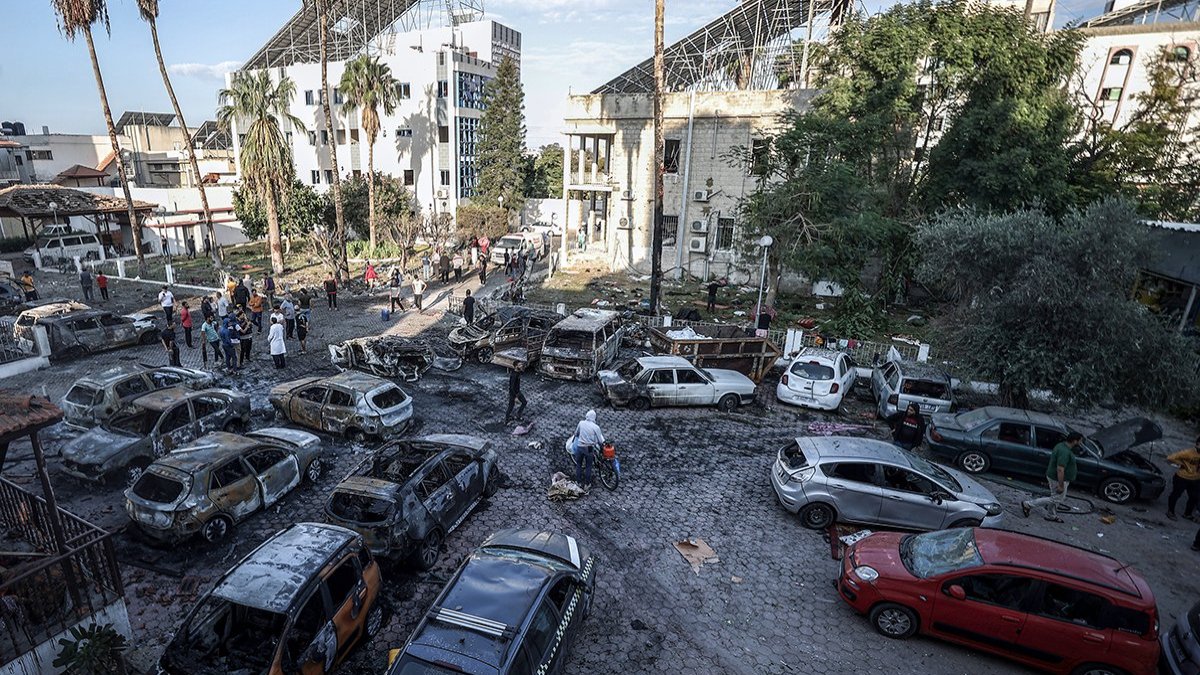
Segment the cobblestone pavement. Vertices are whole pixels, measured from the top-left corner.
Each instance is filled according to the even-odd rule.
[[[401,385],[412,394],[419,421],[412,433],[458,432],[482,435],[498,446],[504,486],[448,537],[441,562],[428,574],[391,564],[385,570],[386,591],[396,611],[383,632],[357,653],[342,672],[382,673],[388,648],[399,647],[462,559],[493,531],[516,524],[573,533],[601,557],[597,602],[566,668],[571,673],[909,673],[990,675],[1023,671],[1004,661],[932,640],[891,641],[882,638],[840,601],[830,583],[837,570],[822,535],[804,529],[777,504],[766,473],[784,440],[805,432],[808,422],[834,420],[865,425],[867,435],[882,435],[882,427],[868,418],[869,405],[850,401],[840,418],[786,408],[773,401],[773,383],[763,384],[759,403],[734,414],[676,409],[637,412],[605,408],[593,387],[526,376],[524,387],[534,428],[529,435],[515,438],[501,422],[505,400],[505,375],[497,368],[469,363],[456,372],[431,371],[418,382]],[[156,658],[188,607],[222,572],[271,534],[298,521],[321,520],[325,496],[369,448],[327,437],[338,459],[316,486],[306,486],[237,527],[230,542],[210,549],[195,541],[169,549],[150,547],[128,532],[119,487],[80,485],[57,472],[57,451],[69,433],[55,428],[45,435],[54,484],[64,507],[119,533],[116,538],[136,640],[135,664],[147,668]],[[988,482],[1007,510],[1011,527],[1097,548],[1138,566],[1157,593],[1164,628],[1200,594],[1194,571],[1198,555],[1188,550],[1196,525],[1166,521],[1162,502],[1114,508],[1118,522],[1103,526],[1096,513],[1071,517],[1064,526],[1019,518],[1019,505],[1027,487],[1009,480]],[[324,343],[386,330],[407,334],[443,335],[449,322],[433,312],[381,324],[377,301],[362,297],[346,300],[336,315],[317,307],[309,355],[291,355],[285,372],[272,370],[263,343],[256,342],[256,365],[240,376],[223,377],[221,384],[250,392],[256,412],[254,427],[269,426],[265,393],[274,382],[309,374],[332,373]],[[597,488],[579,502],[551,503],[544,497],[552,471],[570,469],[562,443],[588,408],[596,408],[601,427],[618,445],[624,474],[616,492]],[[5,386],[59,398],[77,376],[123,362],[163,363],[161,349],[151,346],[112,352],[9,380]],[[689,537],[702,537],[720,557],[695,573],[670,544]],[[12,447],[18,462],[5,468],[5,475],[37,491],[27,444]],[[1184,446],[1191,432],[1171,426],[1156,455]],[[198,365],[199,352],[184,349],[184,364]]]

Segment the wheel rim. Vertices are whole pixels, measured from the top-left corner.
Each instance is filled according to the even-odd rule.
[[[435,532],[430,534],[426,539],[425,544],[422,549],[421,555],[423,564],[428,568],[432,567],[436,562],[438,558],[441,539],[439,534]]]
[[[319,459],[314,459],[310,464],[308,468],[307,475],[310,481],[315,483],[320,477],[322,470],[322,466]]]
[[[1105,497],[1114,502],[1123,502],[1127,500],[1132,496],[1132,492],[1128,485],[1122,482],[1115,481],[1105,485],[1104,492]],[[1100,670],[1094,672],[1098,673],[1111,672],[1109,671]]]
[[[377,634],[382,624],[382,619],[383,613],[377,597],[375,604],[370,613],[367,619],[366,631],[368,635],[373,635]]]
[[[805,512],[805,522],[812,527],[822,527],[827,525],[830,518],[828,509],[824,507],[814,507]]]
[[[605,487],[611,490],[617,486],[619,479],[615,471],[609,462],[605,460],[600,462],[599,469],[601,480]]]
[[[498,490],[499,472],[497,468],[494,465],[489,471],[485,480],[485,484],[484,491],[485,495],[490,496],[494,494]]]
[[[223,518],[216,518],[211,520],[205,525],[204,534],[206,540],[213,542],[217,541],[224,537],[229,527]]]
[[[1106,667],[1091,667],[1084,671],[1083,675],[1116,675],[1116,672]]]
[[[877,618],[877,624],[881,631],[889,635],[896,636],[907,634],[911,627],[911,621],[908,615],[899,609],[889,608],[880,612]]]
[[[963,468],[967,471],[973,473],[978,473],[983,471],[986,467],[986,462],[983,456],[976,453],[971,453],[964,456],[961,463]]]
[[[487,364],[491,362],[492,356],[492,351],[490,348],[486,348],[477,352],[477,361],[481,364]]]
[[[649,407],[649,403],[646,399],[642,398],[638,398],[633,401],[630,407],[635,410],[641,411],[645,410]]]

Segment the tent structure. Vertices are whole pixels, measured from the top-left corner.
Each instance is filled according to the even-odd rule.
[[[109,227],[110,223],[117,222],[118,226],[129,224],[120,218],[127,218],[126,202],[122,198],[97,194],[58,185],[16,185],[0,190],[0,217],[19,218],[27,237],[33,238],[41,227],[55,218],[66,216],[80,216],[92,221],[105,244],[110,244],[121,237],[118,233],[115,238]],[[140,222],[158,206],[153,203],[135,200],[134,209]]]

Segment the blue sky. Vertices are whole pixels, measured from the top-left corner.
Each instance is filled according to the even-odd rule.
[[[650,55],[653,20],[653,0],[484,0],[489,16],[523,33],[523,72],[530,147],[557,141],[567,92],[585,93]],[[68,43],[58,31],[50,0],[9,0],[4,3],[5,47],[0,69],[0,120],[22,121],[34,133],[44,125],[57,132],[104,133],[104,126],[84,43]],[[168,0],[161,3],[160,38],[185,115],[193,125],[212,117],[223,75],[255,52],[298,8],[302,0]],[[115,116],[126,109],[165,112],[171,110],[154,59],[148,29],[138,16],[135,0],[109,0],[112,28],[111,38],[97,32],[98,53]],[[668,44],[736,5],[736,0],[666,0],[666,32]],[[1060,0],[1056,16],[1060,24],[1100,12],[1104,0]],[[891,0],[865,0],[868,11],[891,4]]]

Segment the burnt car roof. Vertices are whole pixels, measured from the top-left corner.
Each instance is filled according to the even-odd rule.
[[[113,314],[112,312],[108,311],[88,308],[88,309],[70,311],[38,317],[38,320],[45,323],[62,323],[68,321],[98,317]]]
[[[262,439],[253,439],[233,433],[218,431],[209,433],[158,459],[157,463],[184,471],[191,472],[213,464],[244,450],[262,443]]]
[[[143,366],[123,365],[119,365],[97,373],[84,375],[75,382],[100,385],[102,386],[112,384],[127,377],[148,372],[153,369]]]
[[[181,386],[176,386],[143,394],[132,400],[137,406],[158,411],[164,410],[180,401],[203,395],[218,393],[228,395],[238,395],[237,392],[216,388],[211,388],[197,391]]]
[[[591,331],[602,327],[620,316],[616,311],[584,308],[578,310],[562,320],[554,327],[561,330],[580,330]]]
[[[30,308],[23,311],[21,314],[31,316],[35,318],[41,318],[57,314],[92,309],[88,305],[71,300],[61,299],[53,299],[45,301],[34,301],[38,304],[29,304]]]
[[[338,551],[359,537],[357,533],[342,527],[318,523],[298,523],[276,534],[248,555],[222,578],[213,589],[212,595],[242,605],[281,614],[287,613],[300,593]]]
[[[412,439],[407,439],[408,442],[426,442],[443,444],[464,447],[476,450],[481,450],[488,445],[488,440],[474,436],[462,434],[434,434]]]
[[[370,374],[354,370],[347,370],[325,379],[329,383],[365,393],[375,389],[382,385],[395,384],[389,380]]]
[[[344,492],[386,500],[392,500],[400,490],[402,486],[392,481],[366,476],[349,476],[335,487],[334,492]]]
[[[1022,421],[1030,423],[1063,428],[1064,424],[1059,420],[1047,414],[1029,410],[999,406],[987,406],[978,409],[991,419],[999,419],[1015,421]]]

